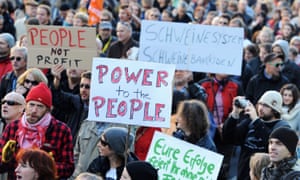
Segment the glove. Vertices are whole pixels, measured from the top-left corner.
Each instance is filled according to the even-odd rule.
[[[16,151],[16,141],[14,140],[9,140],[5,145],[3,148],[2,153],[2,161],[3,163],[7,163],[13,159],[15,151]]]

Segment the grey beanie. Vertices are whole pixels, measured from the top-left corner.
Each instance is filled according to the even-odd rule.
[[[112,150],[115,151],[116,154],[120,155],[124,155],[126,142],[126,138],[128,133],[127,129],[119,127],[113,127],[106,129],[103,134],[104,137],[106,141],[109,145]],[[130,134],[128,140],[128,147],[129,149],[133,141],[133,136],[134,135]]]
[[[1,33],[0,35],[0,39],[4,39],[8,44],[9,48],[12,48],[15,44],[15,40],[13,36],[9,33]]]

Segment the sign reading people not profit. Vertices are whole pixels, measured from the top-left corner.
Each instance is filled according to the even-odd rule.
[[[145,61],[169,64],[176,64],[176,69],[190,70],[192,71],[201,72],[222,73],[236,75],[241,75],[242,54],[243,48],[244,33],[242,28],[226,27],[201,25],[197,24],[176,23],[153,21],[142,21],[140,41],[139,58],[140,61]]]
[[[35,67],[46,68],[51,67],[56,64],[63,64],[67,68],[76,68],[90,70],[92,65],[92,58],[97,55],[96,46],[95,33],[95,28],[79,27],[46,26],[37,26],[27,25],[28,51],[28,57],[29,61],[27,63],[29,67]]]
[[[213,152],[200,147],[175,138],[164,134],[159,132],[155,132],[150,148],[147,155],[146,161],[150,162],[154,167],[159,169],[159,179],[162,180],[216,180],[222,163],[223,157],[222,155]]]
[[[88,120],[104,121],[106,122],[155,127],[170,127],[170,121],[172,94],[172,81],[175,69],[174,65],[124,60],[105,58],[94,58],[92,68],[92,76],[90,94]]]

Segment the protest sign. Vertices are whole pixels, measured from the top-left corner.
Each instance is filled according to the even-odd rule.
[[[153,137],[152,142],[149,149],[146,160],[154,166],[154,167],[159,169],[159,180],[164,180],[216,180],[222,164],[223,156],[214,152],[207,150],[203,148],[165,134],[156,131]]]
[[[27,63],[28,67],[32,67],[49,68],[56,64],[63,64],[66,68],[70,68],[83,69],[90,70],[92,65],[92,58],[97,55],[96,44],[95,32],[95,28],[79,27],[46,26],[38,26],[26,25],[27,30],[28,48],[28,61]]]
[[[177,23],[153,21],[142,21],[140,41],[139,57],[139,61],[155,62],[169,64],[176,64],[176,69],[189,70],[199,72],[222,73],[236,75],[240,75],[241,71],[243,48],[244,33],[242,28],[229,27],[211,26],[195,24]]]
[[[154,63],[105,58],[94,58],[92,68],[92,77],[90,93],[89,110],[88,119],[91,120],[125,124],[155,127],[170,127],[170,120],[172,96],[172,80],[174,75],[175,67],[174,65],[170,65]]]

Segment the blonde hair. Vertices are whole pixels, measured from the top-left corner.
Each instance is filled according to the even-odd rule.
[[[78,12],[74,15],[73,19],[76,19],[74,18],[79,19],[80,19],[83,24],[86,25],[88,24],[88,15],[86,13],[82,12]]]
[[[48,80],[47,78],[41,70],[37,68],[29,68],[31,69],[27,69],[22,75],[21,74],[17,80],[17,84],[23,85],[25,80],[29,73],[30,74],[31,74],[36,81],[41,82],[45,82],[43,83],[48,84]]]
[[[77,176],[75,180],[103,180],[103,179],[102,177],[91,173],[86,172],[82,172],[84,173],[81,173]]]
[[[258,180],[260,179],[261,175],[261,173],[264,167],[267,167],[270,162],[270,159],[268,154],[266,153],[256,153],[251,156],[249,164],[250,168],[250,170],[255,178]]]

